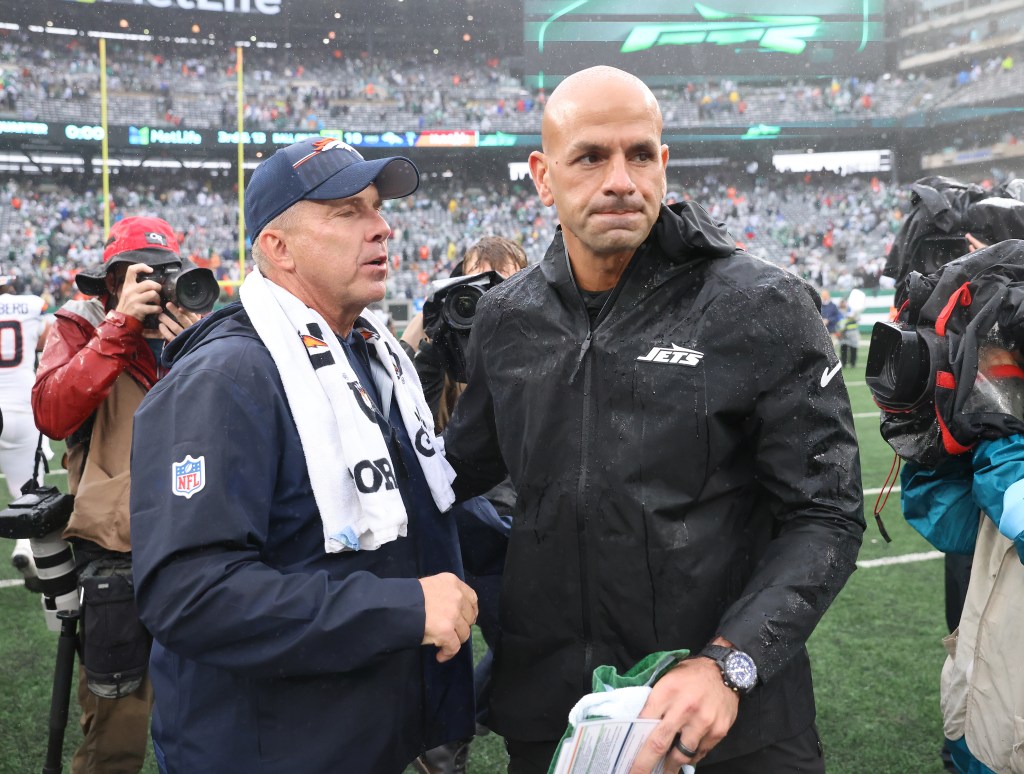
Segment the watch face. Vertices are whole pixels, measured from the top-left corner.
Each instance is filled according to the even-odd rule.
[[[739,691],[748,691],[755,685],[757,678],[757,671],[756,666],[750,656],[742,652],[734,651],[727,656],[725,663],[725,669],[729,678]]]

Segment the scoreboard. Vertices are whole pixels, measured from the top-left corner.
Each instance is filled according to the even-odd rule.
[[[525,75],[530,86],[549,88],[576,70],[600,64],[623,68],[651,84],[724,78],[753,79],[881,74],[885,64],[885,0],[810,0],[804,3],[779,0],[647,0],[643,3],[625,3],[620,0],[526,0],[524,10]]]

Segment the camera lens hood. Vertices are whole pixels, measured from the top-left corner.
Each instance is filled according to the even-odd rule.
[[[941,351],[941,342],[937,336],[892,322],[876,322],[873,327],[865,373],[865,380],[877,405],[884,410],[894,412],[912,411],[934,395],[936,365]]]

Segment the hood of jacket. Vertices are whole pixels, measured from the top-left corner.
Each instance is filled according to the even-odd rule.
[[[168,368],[187,354],[208,342],[227,336],[242,335],[259,340],[259,337],[249,320],[248,315],[240,302],[234,302],[205,317],[197,323],[187,329],[164,348],[161,358],[163,366]]]

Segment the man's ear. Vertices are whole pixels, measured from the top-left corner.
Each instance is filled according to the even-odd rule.
[[[541,201],[546,206],[551,206],[554,202],[553,195],[547,181],[548,167],[548,163],[546,157],[542,151],[534,151],[530,154],[529,161],[530,173]]]
[[[257,239],[261,249],[274,268],[283,271],[289,271],[294,268],[294,262],[288,247],[284,230],[273,228],[266,228],[258,235]]]

